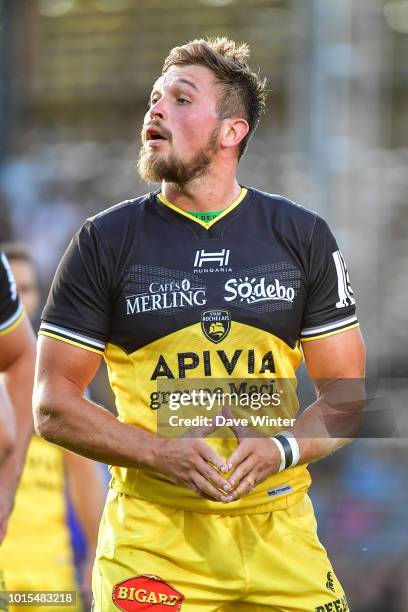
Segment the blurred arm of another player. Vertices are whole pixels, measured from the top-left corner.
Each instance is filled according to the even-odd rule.
[[[318,399],[299,416],[294,427],[288,430],[294,435],[299,449],[299,464],[310,463],[329,455],[350,441],[359,433],[364,405],[365,348],[360,329],[355,328],[331,336],[306,342],[302,346],[308,371],[317,391]],[[259,483],[278,471],[281,459],[278,447],[270,438],[250,438],[240,437],[241,432],[235,431],[235,435],[240,439],[240,444],[228,460],[229,468],[234,471],[229,478],[230,485],[236,488],[234,494],[236,499],[245,495]]]
[[[99,367],[101,355],[46,336],[40,336],[38,340],[38,353],[34,391],[34,418],[37,433],[49,441],[82,455],[110,465],[125,467],[149,467],[168,475],[176,482],[190,488],[200,495],[216,501],[232,501],[218,489],[225,488],[225,480],[218,470],[226,472],[226,462],[201,438],[189,438],[164,439],[136,425],[121,422],[107,410],[83,397],[84,392]]]
[[[106,497],[106,487],[101,467],[96,462],[68,451],[63,454],[69,493],[78,519],[85,535],[87,547],[87,556],[83,570],[81,588],[82,597],[86,607],[90,608],[92,595],[91,584],[91,577],[97,542],[99,525]]]
[[[0,337],[0,370],[14,411],[17,436],[16,443],[12,451],[0,466],[0,543],[4,537],[7,526],[7,521],[12,509],[15,494],[24,462],[27,446],[33,432],[32,407],[32,395],[35,353],[35,338],[28,319],[25,314],[21,321],[10,331]]]
[[[0,386],[0,467],[4,459],[5,459],[12,451],[16,441],[15,421],[14,419],[13,410],[8,397],[1,384]]]

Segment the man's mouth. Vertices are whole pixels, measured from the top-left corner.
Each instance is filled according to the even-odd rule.
[[[167,141],[168,140],[163,129],[156,127],[150,127],[145,130],[145,142],[150,145],[154,143],[160,144],[159,143],[165,141]]]

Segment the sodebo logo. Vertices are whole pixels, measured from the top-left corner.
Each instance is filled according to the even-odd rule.
[[[230,302],[236,300],[241,302],[245,301],[249,304],[264,301],[270,301],[274,300],[279,301],[293,302],[295,295],[295,291],[293,287],[285,287],[278,279],[274,279],[272,283],[267,283],[265,276],[259,279],[246,277],[237,279],[233,278],[228,280],[225,284],[225,290],[227,294],[223,297],[225,301]]]

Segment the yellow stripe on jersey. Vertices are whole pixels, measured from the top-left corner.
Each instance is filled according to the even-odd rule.
[[[240,193],[233,203],[224,210],[215,218],[210,221],[206,222],[196,217],[193,217],[190,213],[183,210],[172,203],[161,193],[157,195],[161,202],[174,211],[189,219],[194,221],[203,227],[208,229],[217,222],[228,214],[238,206],[242,201],[246,195],[248,190],[243,186]]]
[[[317,336],[307,337],[302,337],[301,340],[302,343],[314,340],[318,340],[327,337],[337,334],[341,333],[354,328],[359,327],[359,323],[356,323],[349,326],[339,329],[331,331],[328,332]]]
[[[13,330],[19,325],[23,318],[25,313],[25,311],[23,307],[21,307],[21,310],[16,319],[10,323],[10,325],[4,329],[3,328],[0,332],[0,336],[4,335],[11,332]]]
[[[42,330],[38,331],[38,335],[41,335],[53,338],[72,345],[100,355],[103,355],[104,353],[102,350],[90,347],[87,345],[71,340],[59,335]]]

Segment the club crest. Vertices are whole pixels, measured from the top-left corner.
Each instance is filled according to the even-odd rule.
[[[228,310],[217,310],[208,310],[202,311],[201,318],[201,326],[205,337],[214,343],[218,343],[225,339],[230,330],[231,324],[231,316]]]

